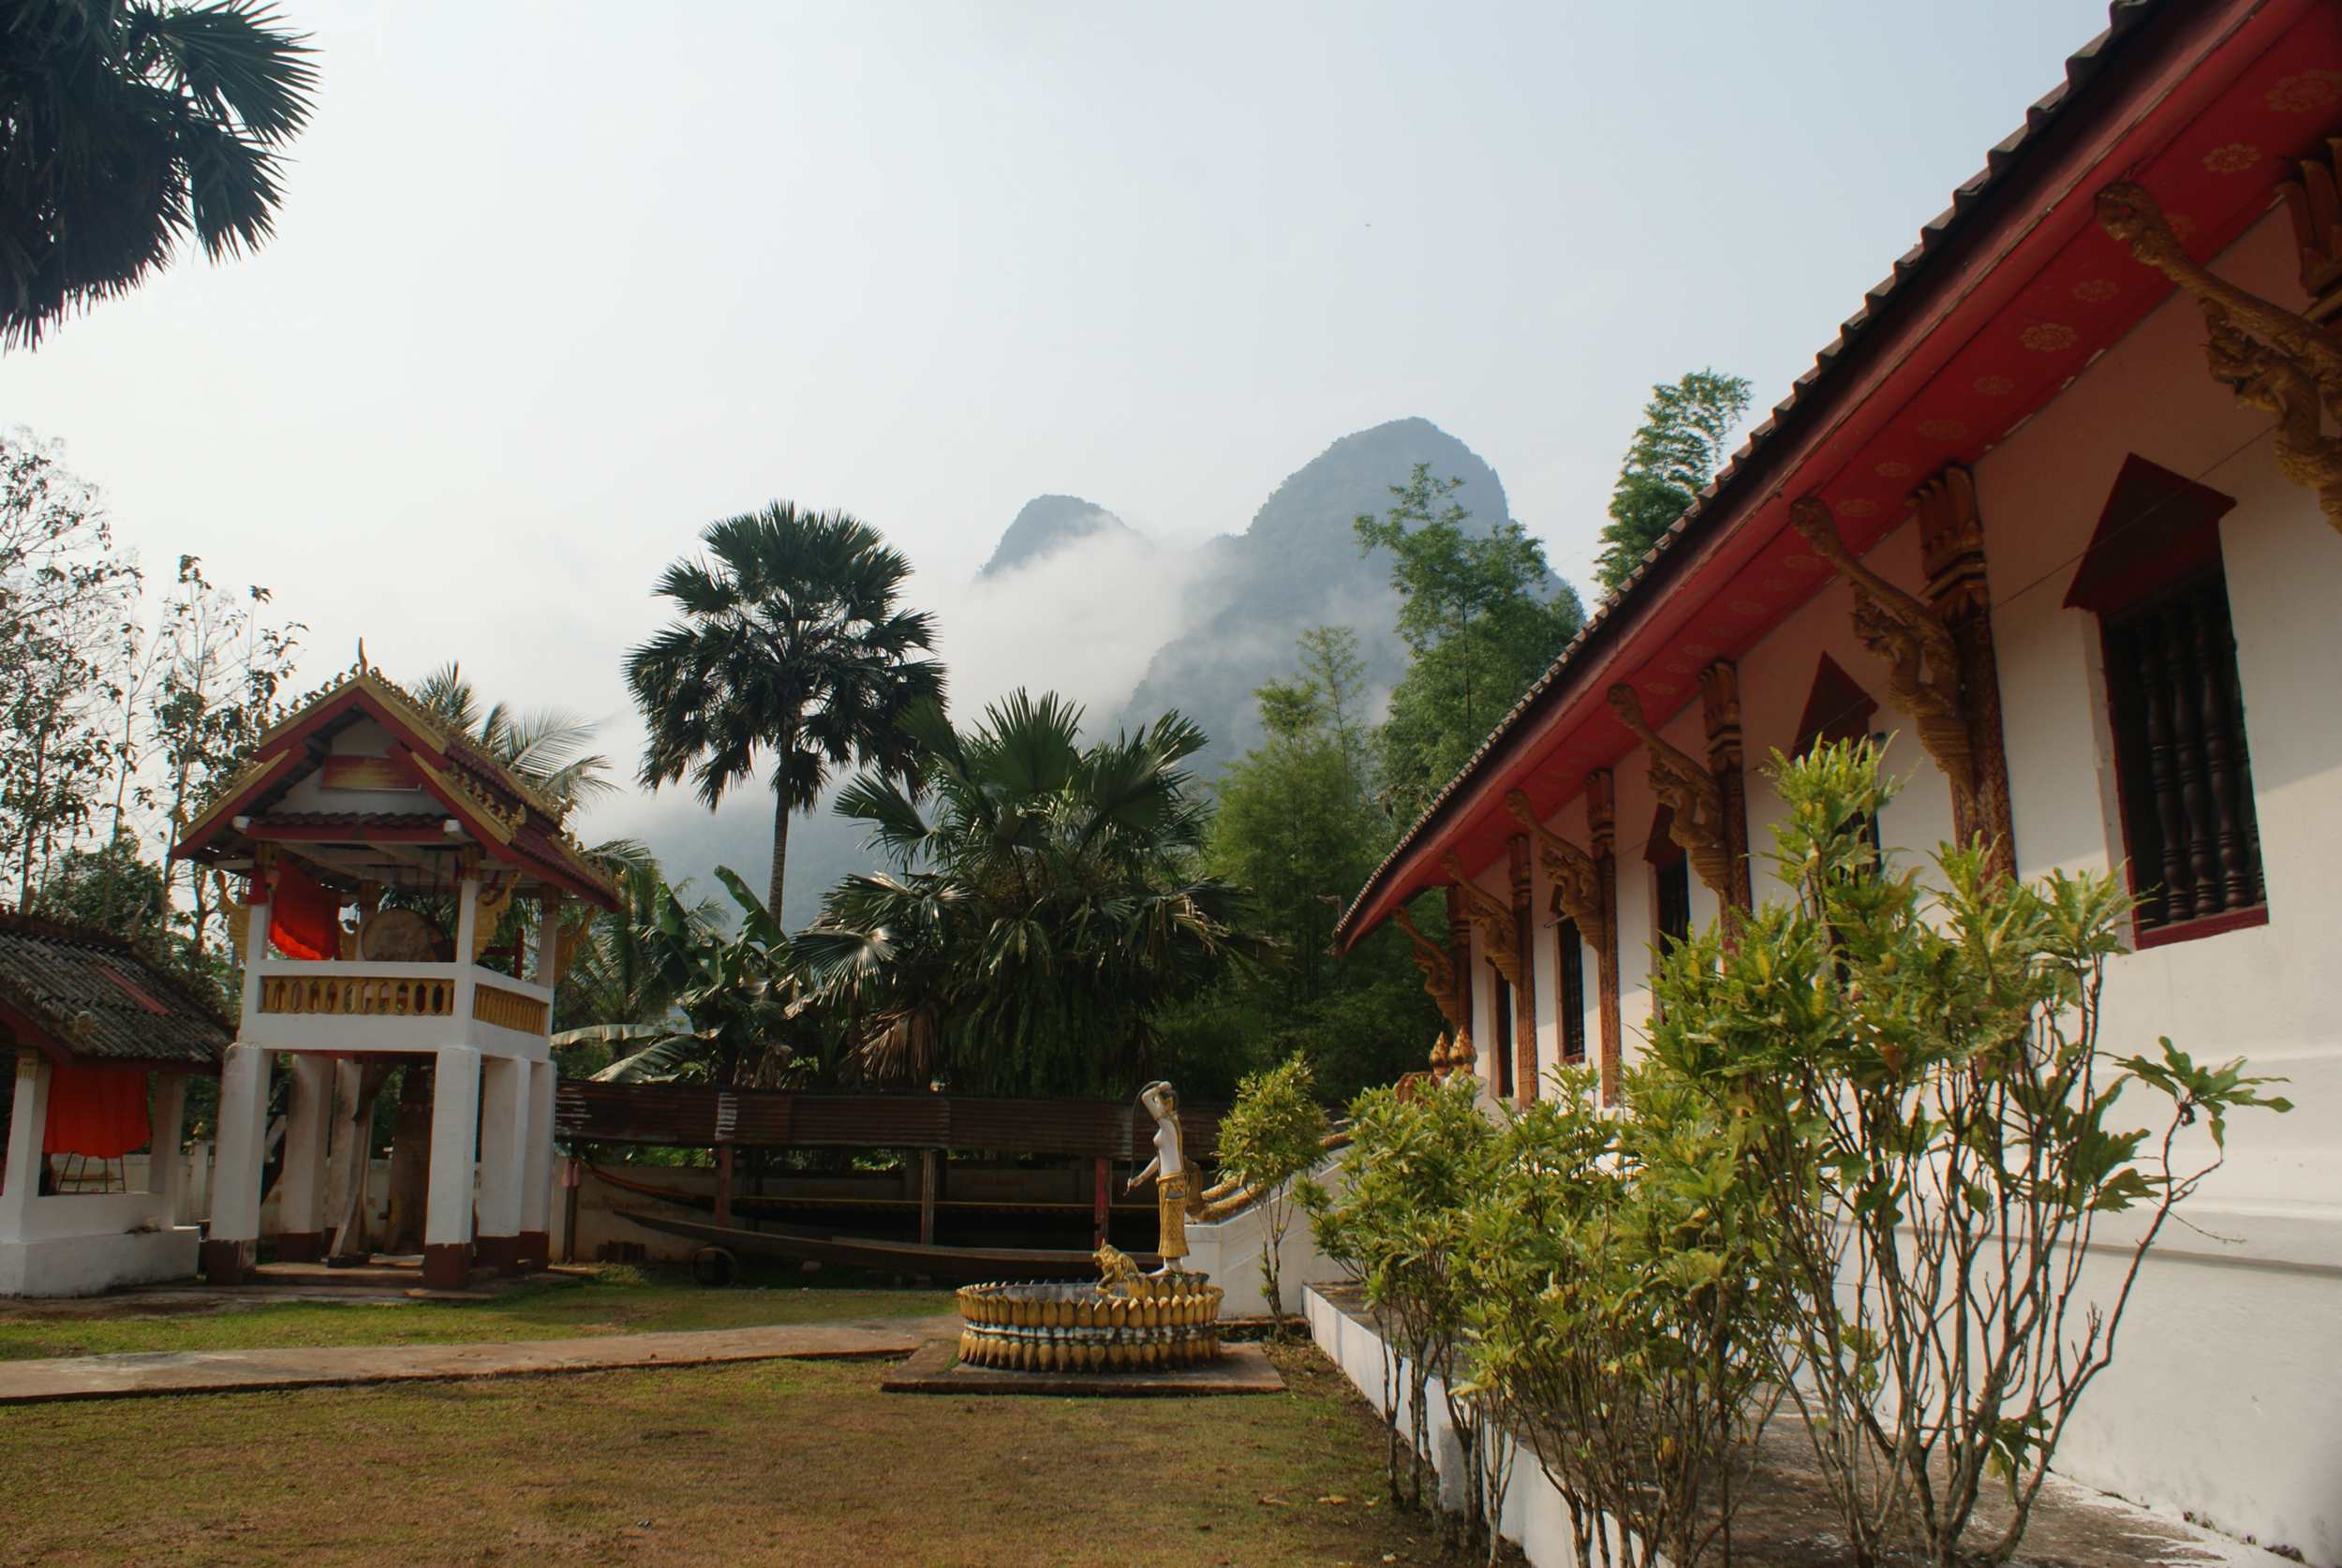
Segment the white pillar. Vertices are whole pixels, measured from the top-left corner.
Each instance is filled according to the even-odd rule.
[[[51,1074],[46,1058],[31,1047],[21,1047],[14,1053],[11,1117],[4,1172],[0,1172],[0,1238],[24,1236],[31,1204],[38,1193]]]
[[[530,1103],[528,1062],[514,1058],[494,1057],[484,1059],[481,1090],[479,1218],[482,1263],[509,1270],[517,1261]]]
[[[322,1258],[330,1131],[334,1118],[334,1063],[332,1058],[304,1053],[293,1056],[279,1198],[280,1256],[288,1261],[307,1262]]]
[[[259,1045],[236,1043],[226,1051],[221,1080],[212,1188],[211,1224],[204,1245],[202,1269],[215,1283],[237,1283],[253,1263],[259,1233],[270,1053]]]
[[[525,1262],[541,1265],[550,1262],[550,1226],[553,1166],[553,1125],[557,1072],[552,1061],[528,1064],[528,1103],[522,1183],[521,1232]]]
[[[440,1289],[460,1288],[468,1276],[470,1241],[472,1236],[473,1177],[481,1091],[481,1052],[464,1045],[443,1047],[436,1056],[431,1155],[424,1233],[424,1277],[426,1284]]]
[[[164,1225],[177,1225],[184,1202],[185,1164],[181,1149],[186,1079],[183,1073],[152,1074],[148,1190],[156,1199],[155,1210]]]
[[[259,1046],[237,1043],[226,1051],[220,1087],[213,1192],[211,1235],[214,1240],[247,1242],[258,1241],[269,1074],[268,1051]]]

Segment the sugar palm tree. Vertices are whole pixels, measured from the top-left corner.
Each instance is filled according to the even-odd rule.
[[[194,6],[118,0],[0,0],[0,346],[29,347],[53,323],[79,307],[126,292],[167,264],[190,232],[213,260],[257,247],[271,237],[280,199],[278,152],[305,126],[317,76],[304,36],[285,30],[273,7],[245,0]]]
[[[872,845],[895,862],[898,873],[849,876],[828,895],[822,923],[793,939],[793,953],[811,996],[856,1020],[852,1051],[865,1078],[915,1085],[940,1070],[960,1087],[996,1093],[1099,1093],[1131,1088],[1149,1064],[1153,1013],[1208,984],[1248,949],[1230,929],[1235,890],[1194,870],[1208,819],[1184,762],[1207,743],[1196,725],[1173,713],[1144,729],[1085,747],[1079,740],[1080,709],[1055,696],[1016,692],[988,709],[973,730],[958,733],[932,703],[906,719],[926,762],[919,788],[865,774],[839,794],[839,813],[870,825]]]
[[[701,536],[708,555],[674,562],[655,591],[674,602],[682,616],[628,656],[625,672],[648,732],[640,780],[652,790],[690,776],[697,794],[712,812],[729,790],[766,765],[774,799],[774,826],[765,906],[780,919],[790,818],[815,806],[835,769],[855,764],[892,778],[916,772],[915,749],[901,728],[902,716],[916,703],[941,698],[945,682],[940,662],[916,656],[932,646],[932,617],[897,606],[911,566],[873,527],[841,513],[812,513],[778,500],[761,510],[711,524]]]

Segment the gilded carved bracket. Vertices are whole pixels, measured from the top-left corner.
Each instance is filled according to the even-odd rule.
[[[1413,960],[1425,976],[1425,989],[1451,1027],[1461,1032],[1468,1029],[1468,1014],[1455,982],[1454,963],[1447,949],[1433,941],[1418,929],[1403,904],[1394,908],[1392,920],[1410,939]]]
[[[2342,442],[2323,432],[2327,416],[2342,421],[2342,335],[2218,277],[2188,255],[2154,198],[2135,183],[2119,182],[2099,192],[2095,204],[2100,228],[2127,245],[2135,259],[2159,273],[2199,303],[2209,330],[2207,362],[2213,379],[2230,388],[2240,403],[2276,417],[2275,451],[2280,469],[2290,480],[2314,491],[2331,525],[2342,531]]]
[[[1459,858],[1452,851],[1444,856],[1442,864],[1448,870],[1462,900],[1465,915],[1480,938],[1486,957],[1516,990],[1522,988],[1522,957],[1516,914],[1510,905],[1483,890],[1471,880]]]
[[[1928,605],[1879,576],[1846,550],[1827,504],[1810,496],[1792,504],[1790,525],[1819,555],[1848,579],[1854,594],[1853,628],[1866,647],[1888,663],[1888,688],[1896,705],[1913,717],[1921,744],[1958,793],[1973,796],[1973,759],[1967,721],[1961,697],[1961,661],[1955,637]]]
[[[1611,687],[1606,700],[1628,729],[1643,741],[1649,762],[1650,781],[1654,793],[1671,811],[1670,837],[1682,848],[1699,880],[1727,902],[1731,900],[1730,853],[1726,839],[1723,793],[1715,779],[1698,762],[1661,738],[1647,722],[1637,695],[1630,685],[1623,683]]]
[[[1526,794],[1516,790],[1505,796],[1506,807],[1529,830],[1538,848],[1540,859],[1554,886],[1561,908],[1578,926],[1584,940],[1598,951],[1606,944],[1608,933],[1599,867],[1591,854],[1548,829],[1537,817]]]

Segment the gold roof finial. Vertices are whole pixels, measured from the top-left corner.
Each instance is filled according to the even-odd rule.
[[[369,671],[362,636],[357,641],[357,648],[356,668],[359,673],[363,673]]]

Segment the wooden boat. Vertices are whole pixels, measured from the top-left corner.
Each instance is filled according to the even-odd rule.
[[[615,1211],[632,1223],[723,1250],[742,1258],[769,1257],[866,1268],[879,1272],[964,1281],[1017,1281],[1096,1278],[1097,1265],[1089,1250],[948,1246],[838,1235],[783,1225],[747,1230],[627,1207]],[[1153,1268],[1161,1260],[1151,1253],[1130,1254],[1142,1268]]]

